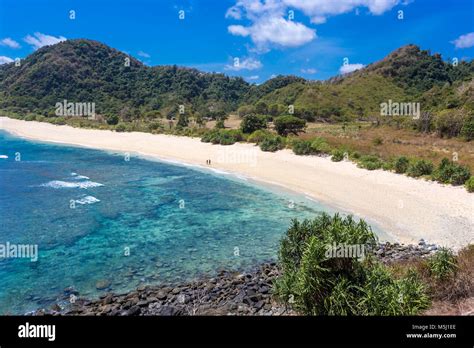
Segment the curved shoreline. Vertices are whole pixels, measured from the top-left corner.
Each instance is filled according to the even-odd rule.
[[[334,207],[374,222],[396,241],[409,244],[423,238],[440,245],[458,249],[474,241],[474,195],[470,194],[461,187],[454,187],[412,178],[380,170],[372,171],[361,169],[351,162],[333,162],[328,158],[313,156],[297,156],[289,150],[283,150],[275,153],[263,152],[252,144],[239,143],[229,146],[214,145],[200,142],[198,138],[181,137],[161,134],[156,135],[145,133],[118,133],[106,130],[95,130],[60,126],[32,121],[24,121],[0,117],[0,128],[23,138],[62,144],[68,144],[109,151],[136,153],[166,161],[197,166],[207,170],[206,159],[212,159],[212,165],[209,169],[220,170],[259,182],[278,186],[291,191],[308,196],[330,207]],[[238,159],[241,154],[246,161],[234,161],[232,156]]]

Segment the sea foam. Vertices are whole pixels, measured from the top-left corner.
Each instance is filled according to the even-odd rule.
[[[84,179],[85,180],[89,180],[90,178],[86,176],[80,175],[74,172],[70,174],[73,176],[74,181],[75,180],[80,180]]]
[[[48,187],[56,189],[65,188],[79,188],[84,189],[103,186],[103,184],[91,181],[75,182],[71,182],[58,180],[54,180],[47,183],[41,184],[40,186],[44,187]]]
[[[82,198],[74,201],[76,202],[76,203],[84,205],[87,204],[91,204],[95,203],[100,202],[100,200],[93,196],[86,196]]]

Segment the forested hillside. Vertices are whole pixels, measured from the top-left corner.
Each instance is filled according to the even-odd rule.
[[[437,54],[433,55],[413,45],[402,46],[382,60],[350,74],[335,77],[325,82],[308,81],[297,76],[278,76],[260,85],[249,84],[241,78],[201,72],[197,70],[174,66],[162,66],[148,67],[132,57],[96,41],[80,39],[65,41],[52,46],[43,47],[23,60],[19,67],[12,63],[0,66],[0,108],[7,111],[23,114],[31,113],[55,117],[55,104],[65,99],[72,102],[96,102],[96,112],[107,120],[111,118],[127,122],[136,119],[172,118],[177,116],[179,106],[183,104],[187,117],[223,118],[228,113],[238,110],[241,116],[252,113],[267,115],[274,117],[288,114],[290,105],[294,110],[294,115],[309,121],[320,121],[329,122],[361,120],[380,114],[380,104],[388,101],[421,103],[421,111],[444,115],[449,118],[465,118],[472,114],[474,107],[474,61],[454,63],[445,61]]]

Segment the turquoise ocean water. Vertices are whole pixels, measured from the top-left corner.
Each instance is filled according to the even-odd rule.
[[[95,297],[107,291],[124,292],[143,284],[155,284],[181,281],[214,274],[221,269],[249,269],[263,261],[276,260],[278,243],[292,218],[313,217],[320,212],[332,210],[302,196],[266,188],[233,176],[220,174],[207,170],[145,159],[132,155],[128,162],[123,153],[111,153],[83,148],[28,141],[0,131],[0,244],[12,243],[38,245],[38,260],[12,258],[0,259],[0,313],[22,313],[52,304],[63,296],[65,288],[72,287],[85,297]],[[96,286],[98,282],[105,283],[109,288],[99,290]]]

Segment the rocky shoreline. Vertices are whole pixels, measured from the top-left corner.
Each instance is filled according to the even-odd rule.
[[[144,316],[207,315],[265,315],[269,316],[290,315],[298,315],[293,310],[275,299],[271,291],[273,281],[280,275],[280,271],[276,263],[266,263],[248,272],[231,272],[223,271],[212,278],[204,278],[180,284],[171,284],[156,286],[143,286],[125,294],[116,294],[110,293],[102,295],[99,299],[91,300],[80,298],[78,292],[71,288],[65,289],[63,295],[65,299],[75,299],[72,301],[65,301],[54,304],[50,309],[42,309],[26,315],[88,315],[133,316],[140,315]],[[406,245],[394,243],[379,244],[374,251],[374,255],[384,264],[411,260],[428,256],[438,251],[438,246],[421,241],[416,245]]]

